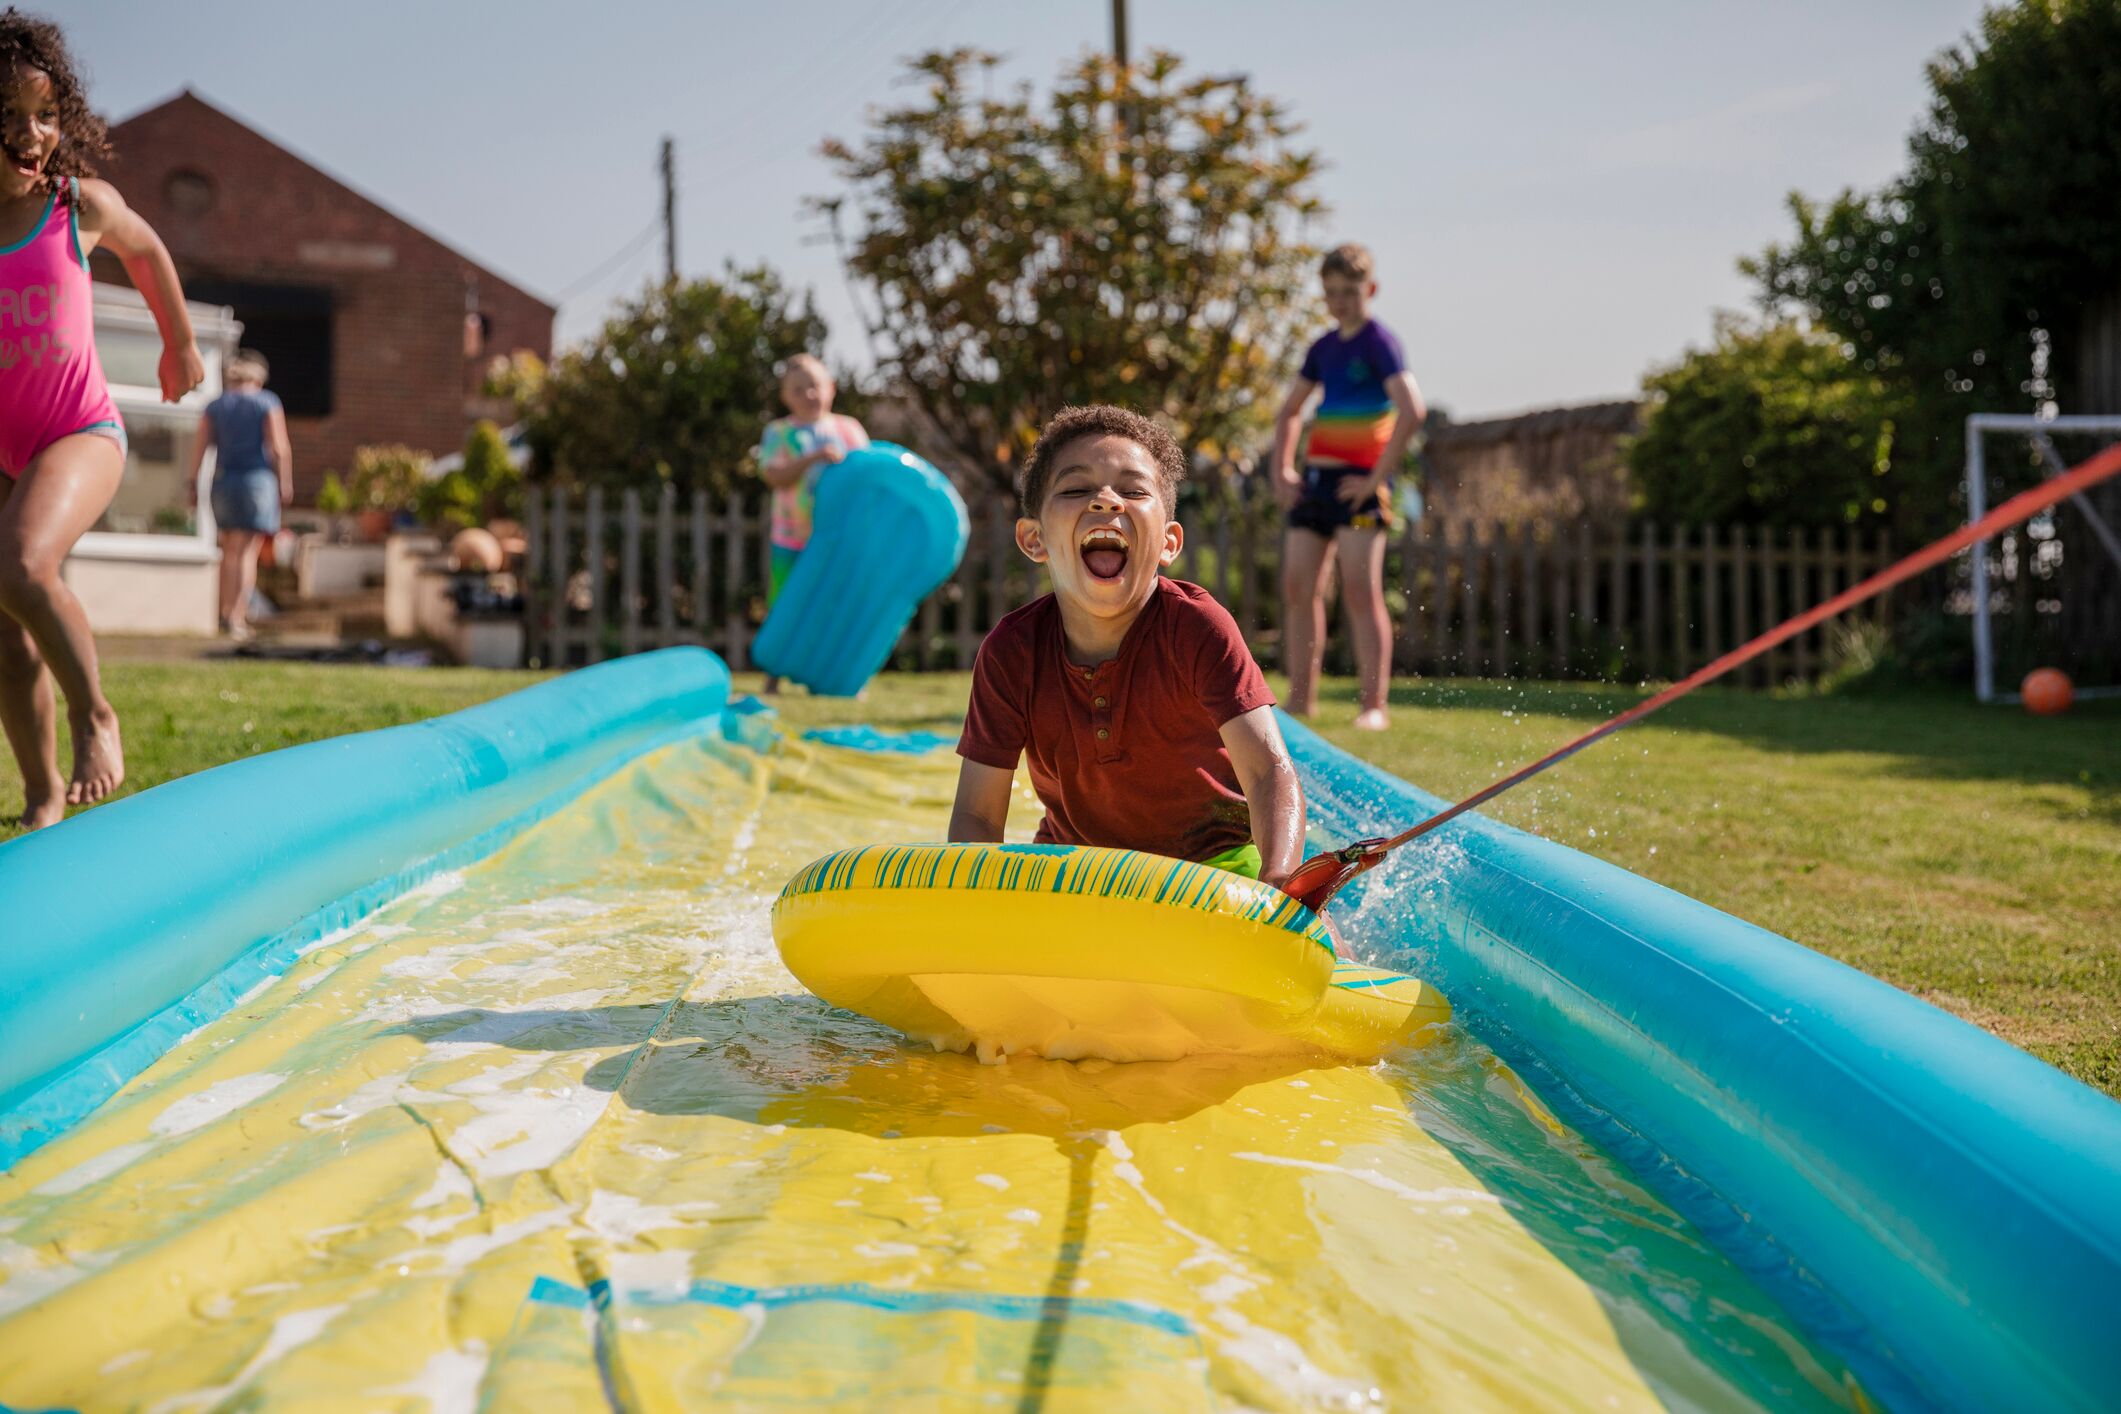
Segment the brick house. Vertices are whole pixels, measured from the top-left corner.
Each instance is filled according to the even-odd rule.
[[[507,413],[480,398],[479,385],[492,357],[522,349],[549,358],[555,309],[188,91],[113,126],[108,176],[163,237],[192,300],[232,307],[244,327],[242,342],[268,356],[273,388],[285,404],[296,462],[298,503],[312,505],[326,471],[346,471],[359,444],[399,442],[439,455],[459,449],[472,420]],[[121,266],[97,253],[96,278],[125,284]]]

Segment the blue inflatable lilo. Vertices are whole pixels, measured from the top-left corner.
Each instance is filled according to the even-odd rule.
[[[812,534],[750,650],[756,666],[823,695],[854,696],[880,668],[923,598],[948,579],[960,563],[970,534],[965,504],[947,479],[926,460],[900,446],[879,441],[824,469],[816,485]]]

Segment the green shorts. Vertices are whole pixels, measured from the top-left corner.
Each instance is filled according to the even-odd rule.
[[[801,551],[772,544],[769,548],[769,581],[767,599],[769,609],[780,595]]]
[[[1260,853],[1255,844],[1247,842],[1201,862],[1254,880],[1259,879],[1263,864]]]

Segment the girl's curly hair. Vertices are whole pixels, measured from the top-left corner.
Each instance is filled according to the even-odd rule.
[[[61,142],[45,166],[46,179],[97,176],[97,162],[111,155],[106,124],[89,106],[84,85],[66,45],[63,34],[56,24],[11,7],[0,13],[0,79],[10,79],[21,67],[39,69],[50,79],[60,116]]]

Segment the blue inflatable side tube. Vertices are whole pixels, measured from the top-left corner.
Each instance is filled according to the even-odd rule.
[[[957,570],[970,534],[964,503],[946,478],[924,459],[894,444],[878,442],[823,470],[817,485],[813,532],[750,651],[759,667],[825,695],[853,696],[887,663],[892,649],[922,600]]]
[[[5,1169],[80,1118],[195,1026],[226,1009],[248,986],[283,969],[310,943],[356,920],[437,871],[476,859],[631,758],[700,728],[728,704],[728,672],[719,657],[699,648],[677,648],[605,664],[437,719],[282,750],[185,777],[0,847],[0,911],[7,942],[0,950],[0,1169]]]
[[[1849,1327],[1820,1333],[1845,1351],[1884,1401],[1954,1408],[2112,1409],[2121,1397],[2121,1105],[2005,1043],[1860,972],[1619,868],[1512,828],[1468,815],[1352,887],[1345,902],[1396,950],[1371,962],[1421,973],[1441,986],[1467,1024],[1568,1115],[1613,1147],[1635,1139],[1665,1159],[1662,1189],[1693,1217],[1718,1216],[1683,1194],[1714,1193],[1723,1221],[1702,1224],[1746,1266],[1770,1242],[1830,1295]],[[1338,839],[1389,834],[1447,804],[1347,755],[1285,717],[1315,829]],[[1812,1309],[1807,1325],[1833,1325],[1832,1314]]]

